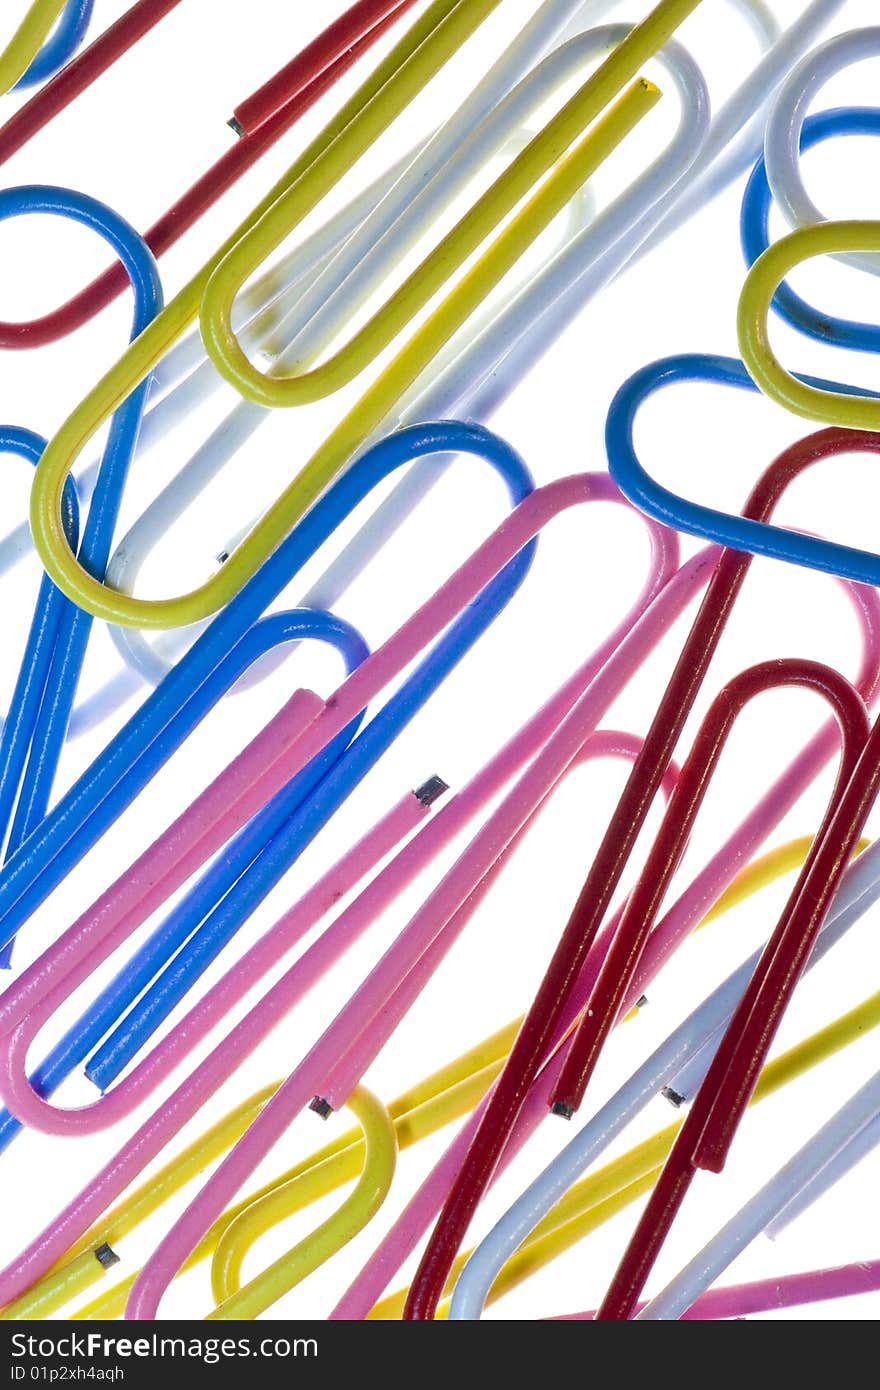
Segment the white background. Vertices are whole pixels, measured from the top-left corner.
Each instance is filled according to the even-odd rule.
[[[549,527],[524,590],[313,847],[242,930],[203,990],[391,801],[435,771],[457,789],[596,644],[636,594],[646,560],[642,526],[619,508],[578,508]],[[58,183],[101,196],[143,230],[234,138],[224,123],[234,106],[345,6],[338,2],[302,7],[275,0],[188,0],[3,171],[5,183]],[[605,466],[601,434],[608,401],[630,372],[656,357],[688,349],[735,353],[735,309],[742,276],[736,186],[591,305],[491,423],[521,452],[538,482]],[[366,1079],[386,1100],[525,1009],[568,914],[625,773],[620,764],[601,763],[570,777],[427,991]],[[308,647],[256,689],[230,698],[28,925],[15,959],[18,968],[39,953],[246,742],[299,683],[328,695],[340,679],[339,663],[323,649]],[[643,411],[637,436],[646,465],[666,484],[703,501],[738,511],[757,473],[806,426],[766,402],[706,387],[668,391]],[[463,461],[337,607],[376,646],[501,519],[507,503],[487,469]],[[700,1178],[654,1273],[657,1288],[872,1071],[878,1048],[870,1036],[747,1117],[725,1175]],[[735,672],[770,655],[816,657],[853,676],[858,662],[855,620],[839,585],[826,577],[761,561],[756,563],[681,747],[683,753],[711,696]],[[277,493],[343,408],[336,398],[317,407],[275,414],[145,570],[139,593],[155,596],[191,588],[247,514]],[[650,991],[650,1008],[614,1037],[597,1073],[592,1109],[771,927],[786,892],[786,880],[691,942]],[[817,725],[823,714],[813,696],[774,692],[741,718],[676,883],[681,887]],[[50,434],[123,348],[131,309],[124,299],[64,342],[31,353],[5,354],[0,365],[0,420]],[[27,1134],[1,1159],[0,1228],[4,1255],[17,1252],[124,1142],[170,1084],[134,1117],[87,1140]],[[761,1239],[737,1261],[724,1282],[880,1256],[875,1217],[876,1162],[870,1161],[773,1245]],[[96,240],[68,222],[34,218],[0,225],[0,310],[5,318],[30,316],[61,302],[105,262]],[[451,860],[447,855],[242,1068],[179,1142],[296,1062]],[[878,484],[874,458],[841,458],[809,472],[784,499],[779,519],[859,545],[875,548]],[[491,1309],[486,1316],[533,1319],[595,1305],[624,1246],[637,1212],[633,1208]],[[438,122],[535,6],[527,0],[503,0],[498,12],[346,182],[346,196]],[[869,916],[799,990],[776,1046],[785,1048],[866,996],[877,983],[876,921]],[[338,90],[311,113],[161,263],[168,299],[303,147],[340,100]],[[367,1232],[273,1310],[284,1317],[324,1317],[449,1138],[446,1133],[402,1155],[392,1195]],[[809,186],[829,216],[876,215],[876,148],[865,138],[830,143],[808,156]],[[757,45],[732,5],[706,0],[680,34],[706,72],[716,107],[755,61]],[[125,500],[120,535],[235,397],[224,390],[210,408],[135,466]],[[794,282],[823,306],[873,319],[879,306],[874,280],[843,267],[813,264]],[[689,613],[613,709],[604,726],[643,733],[686,630]],[[491,1194],[475,1222],[480,1235],[573,1132],[551,1119]],[[600,206],[662,144],[677,117],[669,97],[595,181]],[[38,575],[35,561],[4,582],[3,693],[12,687]],[[786,364],[876,385],[872,359],[829,353],[775,325],[774,340]],[[253,1184],[267,1180],[331,1135],[311,1114],[296,1125]],[[211,1302],[205,1266],[177,1283],[162,1305],[165,1316],[203,1317]],[[773,837],[773,844],[816,828],[834,773],[830,768]],[[872,100],[877,65],[863,64],[826,88],[821,104]],[[108,723],[66,751],[57,789],[63,790],[101,747],[115,725]],[[97,624],[82,688],[87,694],[117,669],[117,656]],[[179,1202],[121,1245],[124,1275],[152,1248]],[[310,1211],[258,1246],[249,1273],[289,1246],[317,1220]],[[28,469],[7,468],[3,529],[26,513]],[[794,1311],[788,1317],[867,1318],[877,1313],[877,1297]],[[626,1136],[623,1149],[673,1118],[659,1098]],[[850,0],[835,27],[855,27],[874,18],[870,0]],[[88,1081],[75,1077],[58,1098],[71,1107],[95,1099]],[[97,0],[94,33],[121,13],[124,5]],[[611,18],[636,20],[648,7],[642,0],[616,8]],[[783,23],[799,13],[798,0],[771,0]]]

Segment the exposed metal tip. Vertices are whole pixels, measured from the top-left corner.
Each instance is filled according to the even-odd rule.
[[[551,1113],[557,1116],[570,1120],[573,1118],[575,1112],[573,1107],[565,1101],[555,1101],[552,1106]]]
[[[635,1008],[640,1009],[648,1006],[650,1002],[647,996],[644,994],[636,1001]]]
[[[234,116],[227,120],[227,125],[232,129],[237,136],[241,138],[245,135],[245,131],[243,127],[236,118],[235,116]]]
[[[319,1096],[314,1096],[309,1104],[309,1109],[320,1116],[323,1119],[327,1119],[333,1112],[333,1107],[326,1098]]]
[[[108,1243],[105,1243],[95,1249],[94,1254],[100,1265],[105,1269],[109,1269],[120,1262],[120,1258]]]
[[[449,789],[449,785],[438,775],[434,775],[414,790],[414,794],[424,807],[429,807]]]
[[[676,1108],[680,1108],[685,1103],[685,1097],[678,1093],[671,1087],[668,1086],[663,1088],[661,1093],[665,1099],[669,1102]]]
[[[230,552],[227,550],[222,550],[216,557],[216,563],[219,565],[223,565],[228,561]]]

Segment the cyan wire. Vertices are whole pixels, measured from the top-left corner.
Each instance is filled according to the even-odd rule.
[[[875,353],[880,351],[880,325],[835,317],[818,310],[798,295],[783,281],[774,295],[771,306],[794,329],[821,342],[858,351]],[[747,263],[750,267],[770,245],[769,223],[773,200],[763,155],[758,161],[748,181],[741,206],[740,234],[742,249]],[[880,110],[869,107],[831,108],[808,117],[803,126],[800,139],[800,153],[832,137],[880,134]]]
[[[469,1258],[456,1285],[450,1310],[450,1319],[478,1320],[490,1287],[507,1259],[572,1185],[668,1083],[693,1063],[691,1086],[697,1086],[707,1071],[720,1036],[738,1004],[763,948],[759,948],[691,1013],[583,1127],[505,1213]],[[869,846],[847,870],[806,967],[811,970],[880,896],[880,841]]]
[[[329,643],[339,651],[349,672],[368,655],[368,647],[357,631],[337,616],[317,610],[295,610],[262,619],[240,640],[150,750],[154,766],[158,768],[249,667],[279,644],[312,639]],[[146,969],[135,960],[128,963],[97,997],[83,1016],[72,1026],[30,1076],[31,1083],[42,1096],[51,1095],[84,1060],[151,980],[156,968]],[[281,794],[294,804],[305,800],[354,735],[360,720],[354,721],[290,782]],[[7,1147],[24,1126],[7,1111],[0,1109],[0,1153]],[[126,796],[124,780],[111,791],[105,812],[112,824]],[[229,848],[232,853],[243,840],[256,835],[258,818],[254,818]],[[168,937],[163,960],[168,959],[181,943]]]
[[[438,688],[505,607],[524,580],[534,556],[534,541],[516,556],[482,592],[434,646],[426,658],[345,751],[306,804],[293,815],[211,913],[174,962],[165,971],[96,1054],[85,1070],[90,1079],[104,1091],[131,1061],[246,920],[261,903]],[[520,502],[532,487],[527,474],[517,480],[507,477],[513,504]]]
[[[666,525],[735,550],[771,557],[873,586],[880,586],[880,555],[735,514],[711,508],[682,497],[658,484],[640,463],[633,438],[635,419],[641,406],[657,391],[670,385],[684,383],[715,384],[758,393],[758,389],[739,359],[709,354],[683,354],[662,359],[638,370],[618,389],[607,415],[605,438],[610,473],[625,496],[642,511]],[[800,374],[796,379],[823,390],[841,391],[857,397],[876,397],[878,392]]]
[[[54,585],[45,574],[40,584],[26,646],[27,659],[22,660],[0,737],[0,847],[10,823],[38,709],[44,690],[60,613],[58,605],[49,602]],[[0,427],[0,453],[17,455],[35,466],[41,456],[46,440],[29,430],[12,426]],[[72,548],[78,544],[79,511],[76,487],[66,485],[64,495],[65,531]]]
[[[0,940],[8,940],[99,838],[124,805],[108,817],[105,809],[112,790],[127,777],[123,801],[126,806],[153,775],[149,749],[227,653],[333,532],[337,525],[385,478],[399,468],[431,454],[460,453],[486,460],[509,478],[520,477],[526,491],[532,486],[525,466],[508,444],[482,426],[446,420],[435,424],[422,424],[399,431],[376,444],[322,497],[249,582],[212,623],[0,870]]]
[[[51,77],[71,59],[84,40],[91,20],[94,7],[94,0],[69,0],[53,30],[22,76],[11,90],[19,91],[38,85]]]
[[[21,720],[15,724],[16,749],[10,748],[13,735],[0,741],[0,769],[20,759],[22,738],[28,733],[28,744],[11,829],[7,819],[0,822],[0,837],[6,840],[6,856],[11,855],[46,814],[94,619],[70,601],[54,586],[41,590],[47,613],[32,628],[22,664],[44,672],[43,695],[27,707],[33,719],[29,731]],[[113,249],[126,269],[133,291],[134,306],[131,339],[138,336],[164,304],[156,261],[146,243],[128,222],[104,204],[84,194],[50,186],[28,185],[0,191],[0,222],[16,216],[40,214],[65,217],[99,234]],[[102,577],[107,564],[125,482],[136,447],[140,423],[149,388],[149,378],[132,393],[113,416],[80,541],[79,560],[93,576]],[[0,966],[8,968],[11,943],[5,943],[0,955]]]

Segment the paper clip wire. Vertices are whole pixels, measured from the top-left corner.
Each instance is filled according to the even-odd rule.
[[[40,51],[68,0],[31,0],[31,4],[14,33],[0,53],[0,93],[8,93],[26,73],[29,66],[38,58]]]
[[[228,1292],[254,1239],[312,1199],[353,1177],[361,1143],[352,1130],[225,1214],[199,1246],[186,1268],[213,1253],[215,1297],[223,1298]],[[469,1111],[496,1074],[516,1032],[517,1020],[389,1105],[402,1150],[433,1129]],[[508,1262],[503,1278],[493,1286],[493,1298],[553,1258],[610,1214],[605,1188],[630,1198],[625,1175],[630,1165],[626,1156],[590,1179],[553,1211],[549,1239],[530,1242],[519,1259]],[[121,1235],[204,1166],[221,1145],[208,1146],[221,1127],[217,1126],[130,1198],[118,1215],[114,1212],[90,1236],[89,1253],[98,1248],[117,1249]],[[880,1022],[880,997],[876,997],[764,1070],[760,1086],[763,1095],[773,1076],[781,1084],[797,1072],[796,1054],[812,1065]],[[63,1265],[2,1314],[6,1319],[46,1316],[102,1276],[102,1265],[71,1253]],[[715,918],[803,860],[810,839],[785,844],[765,857],[759,866],[748,866],[709,916]],[[110,1317],[120,1314],[135,1276],[130,1276],[73,1317]],[[273,1090],[270,1086],[222,1122],[223,1144],[231,1142]],[[383,1318],[399,1316],[404,1294],[385,1299],[369,1316]],[[315,1192],[301,1180],[311,1172],[321,1180]],[[598,736],[610,747],[617,735]],[[448,1090],[436,1089],[441,1077]]]
[[[649,1190],[681,1124],[681,1120],[662,1129],[576,1185],[585,1209],[583,1216],[566,1220],[564,1231],[549,1224],[558,1211],[559,1204],[534,1228],[528,1240],[520,1247],[522,1259],[514,1253],[500,1268],[488,1288],[483,1297],[490,1303],[591,1232]],[[764,1066],[752,1103],[761,1101],[811,1070],[839,1050],[847,1047],[880,1024],[880,992]],[[454,1291],[453,1306],[441,1305],[437,1315],[468,1319],[475,1314],[462,1308],[474,1308],[473,1295],[464,1299],[469,1281],[456,1283],[454,1278],[447,1284],[446,1295]],[[548,1241],[541,1237],[548,1227],[556,1232]],[[392,1295],[395,1304],[402,1311],[401,1295]],[[564,1205],[571,1212],[573,1190]],[[590,1205],[583,1202],[584,1193],[590,1193]],[[469,1256],[459,1257],[457,1265]]]
[[[107,1268],[84,1257],[105,1246],[117,1251],[121,1241],[232,1145],[280,1084],[275,1082],[255,1093],[171,1159],[69,1250],[63,1261],[16,1303],[7,1306],[0,1318],[13,1319],[47,1316],[102,1278]],[[227,1210],[195,1251],[186,1269],[216,1255],[225,1286],[238,1267],[239,1235],[249,1241],[253,1233],[292,1215],[309,1201],[334,1190],[356,1176],[361,1159],[362,1138],[356,1130],[349,1130]],[[400,1152],[470,1111],[495,1076],[515,1030],[508,1025],[402,1093],[387,1108],[395,1123]],[[74,1316],[116,1316],[122,1312],[134,1276],[100,1295],[94,1312],[83,1310]],[[320,1169],[321,1187],[318,1193],[310,1183],[305,1191],[300,1179]],[[229,1235],[224,1251],[219,1252],[220,1240]],[[238,1227],[239,1218],[248,1218]]]

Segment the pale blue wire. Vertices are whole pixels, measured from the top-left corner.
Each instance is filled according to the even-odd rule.
[[[726,979],[656,1050],[517,1199],[468,1259],[454,1290],[449,1316],[453,1320],[479,1320],[487,1295],[503,1265],[582,1174],[660,1091],[696,1055],[702,1056],[699,1069],[691,1084],[699,1084],[709,1067],[714,1049],[709,1045],[726,1026],[760,957],[762,947]],[[873,843],[848,869],[806,968],[811,969],[880,896],[880,842]]]

